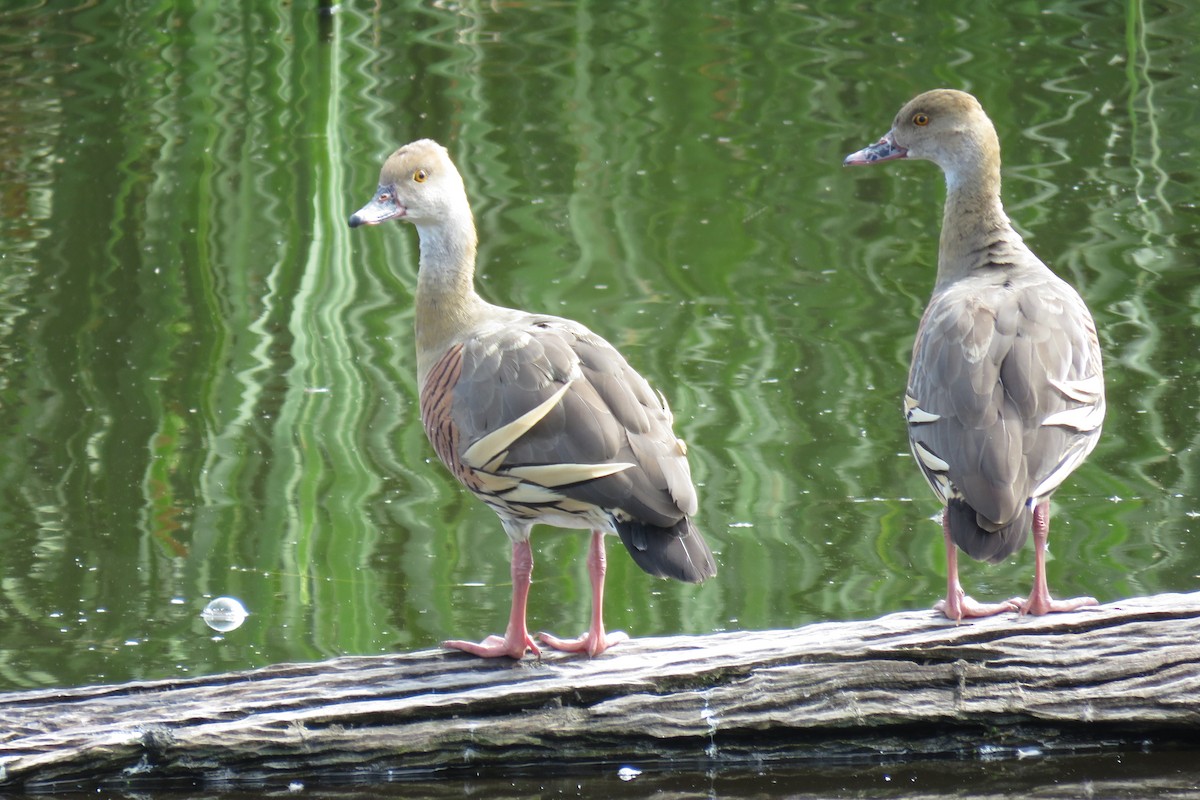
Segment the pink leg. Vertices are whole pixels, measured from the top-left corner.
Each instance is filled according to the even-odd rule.
[[[592,589],[592,605],[591,624],[589,630],[578,638],[571,640],[563,640],[543,632],[538,635],[548,645],[559,650],[575,652],[587,652],[592,658],[600,655],[610,647],[628,639],[628,635],[619,631],[609,634],[605,632],[602,616],[604,582],[606,571],[606,559],[604,535],[601,531],[593,531],[587,562]]]
[[[964,593],[958,578],[957,557],[957,547],[952,540],[949,525],[949,513],[947,509],[943,513],[943,531],[947,557],[947,596],[935,604],[934,610],[942,612],[946,617],[957,622],[965,618],[984,617],[1018,609],[1017,603],[1010,601],[992,604],[978,603]]]
[[[492,635],[479,644],[461,640],[449,640],[442,643],[443,647],[461,650],[482,657],[493,657],[506,656],[520,660],[528,648],[540,658],[540,650],[529,635],[526,625],[526,610],[533,565],[531,546],[527,540],[513,543],[511,568],[513,591],[509,623],[504,637]]]
[[[1032,592],[1027,599],[1016,598],[1012,601],[1018,605],[1021,614],[1043,615],[1048,613],[1073,611],[1085,606],[1098,605],[1097,599],[1090,597],[1080,597],[1067,600],[1054,600],[1049,593],[1045,569],[1045,553],[1047,548],[1049,524],[1049,500],[1043,500],[1034,510],[1033,530],[1035,553],[1035,574]]]

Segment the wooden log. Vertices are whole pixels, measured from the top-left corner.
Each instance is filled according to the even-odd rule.
[[[917,758],[948,754],[1000,754],[1034,746],[1042,752],[1142,740],[1192,746],[1200,723],[1200,593],[1137,598],[1077,612],[1037,618],[1006,615],[954,625],[931,612],[901,612],[870,621],[817,623],[792,630],[650,638],[624,643],[596,660],[552,653],[540,661],[485,660],[439,650],[375,657],[347,657],[215,676],[0,695],[0,789],[150,784],[175,780],[238,781],[415,775],[458,768],[510,770],[545,765],[673,761],[707,765],[776,759]]]

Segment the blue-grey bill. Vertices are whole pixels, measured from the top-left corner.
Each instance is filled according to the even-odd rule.
[[[381,189],[371,201],[352,215],[348,221],[349,226],[353,228],[363,225],[376,225],[404,215],[405,209],[395,200],[392,194]]]
[[[896,144],[890,132],[874,144],[848,155],[843,162],[843,166],[864,165],[903,158],[907,157],[907,149]]]

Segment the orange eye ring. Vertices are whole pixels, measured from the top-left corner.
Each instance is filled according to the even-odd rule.
[[[928,115],[922,112],[918,112],[911,118],[914,125],[922,127],[928,125],[930,119]]]
[[[428,177],[428,172],[424,169],[419,169],[414,172],[413,176],[413,180],[418,183],[423,183]]]

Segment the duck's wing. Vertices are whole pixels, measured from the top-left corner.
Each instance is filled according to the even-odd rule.
[[[911,449],[932,489],[951,510],[951,536],[970,556],[999,562],[1022,545],[1029,530],[1033,502],[1050,495],[1083,460],[1098,442],[1105,406],[1099,347],[1092,317],[1075,290],[1047,270],[1044,275],[1022,280],[961,280],[934,296],[927,308],[917,334],[905,403]]]
[[[609,343],[577,323],[551,316],[515,314],[480,327],[442,356],[422,387],[422,418],[439,456],[462,482],[503,516],[577,527],[607,527],[619,532],[639,565],[652,573],[696,582],[716,573],[711,553],[690,520],[698,505],[683,442],[674,435],[669,406]]]

